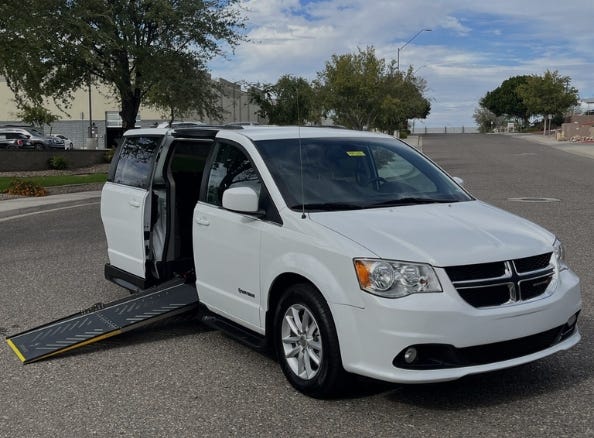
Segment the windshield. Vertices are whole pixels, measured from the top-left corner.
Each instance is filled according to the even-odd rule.
[[[346,210],[429,203],[447,203],[473,200],[470,196],[434,165],[420,154],[398,141],[386,138],[303,138],[300,143],[298,139],[265,140],[255,142],[289,208],[297,210],[316,211]]]

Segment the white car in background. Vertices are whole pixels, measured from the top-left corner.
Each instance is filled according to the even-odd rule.
[[[73,150],[73,141],[67,137],[61,134],[51,134],[52,137],[58,138],[63,140],[64,142],[64,149],[67,150]]]

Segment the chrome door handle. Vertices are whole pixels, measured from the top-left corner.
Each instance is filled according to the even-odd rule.
[[[211,224],[210,223],[206,218],[202,217],[197,217],[196,219],[195,217],[195,222],[199,225],[207,226]]]
[[[140,202],[133,200],[129,200],[129,205],[136,208],[139,208],[141,204]]]

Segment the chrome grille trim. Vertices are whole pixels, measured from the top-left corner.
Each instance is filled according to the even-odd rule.
[[[549,257],[548,265],[541,268],[524,272],[519,272],[516,267],[516,262],[513,260],[491,263],[493,266],[500,262],[504,268],[504,275],[497,277],[451,281],[454,287],[464,301],[476,308],[484,309],[516,304],[520,302],[527,302],[543,298],[554,278],[555,269],[551,262],[550,253],[519,259],[524,265],[530,259],[542,262],[535,264],[536,268]],[[449,277],[452,272],[459,278],[461,270],[463,272],[467,266],[444,267]],[[501,286],[508,286],[509,295],[505,301],[505,290],[501,290]],[[544,281],[538,284],[539,279]],[[471,267],[474,265],[466,265]]]

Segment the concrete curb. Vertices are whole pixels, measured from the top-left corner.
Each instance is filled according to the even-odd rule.
[[[16,216],[34,213],[61,208],[72,207],[97,202],[101,199],[101,191],[88,191],[66,194],[56,195],[52,195],[44,197],[34,198],[19,198],[0,201],[0,219],[10,218]]]

